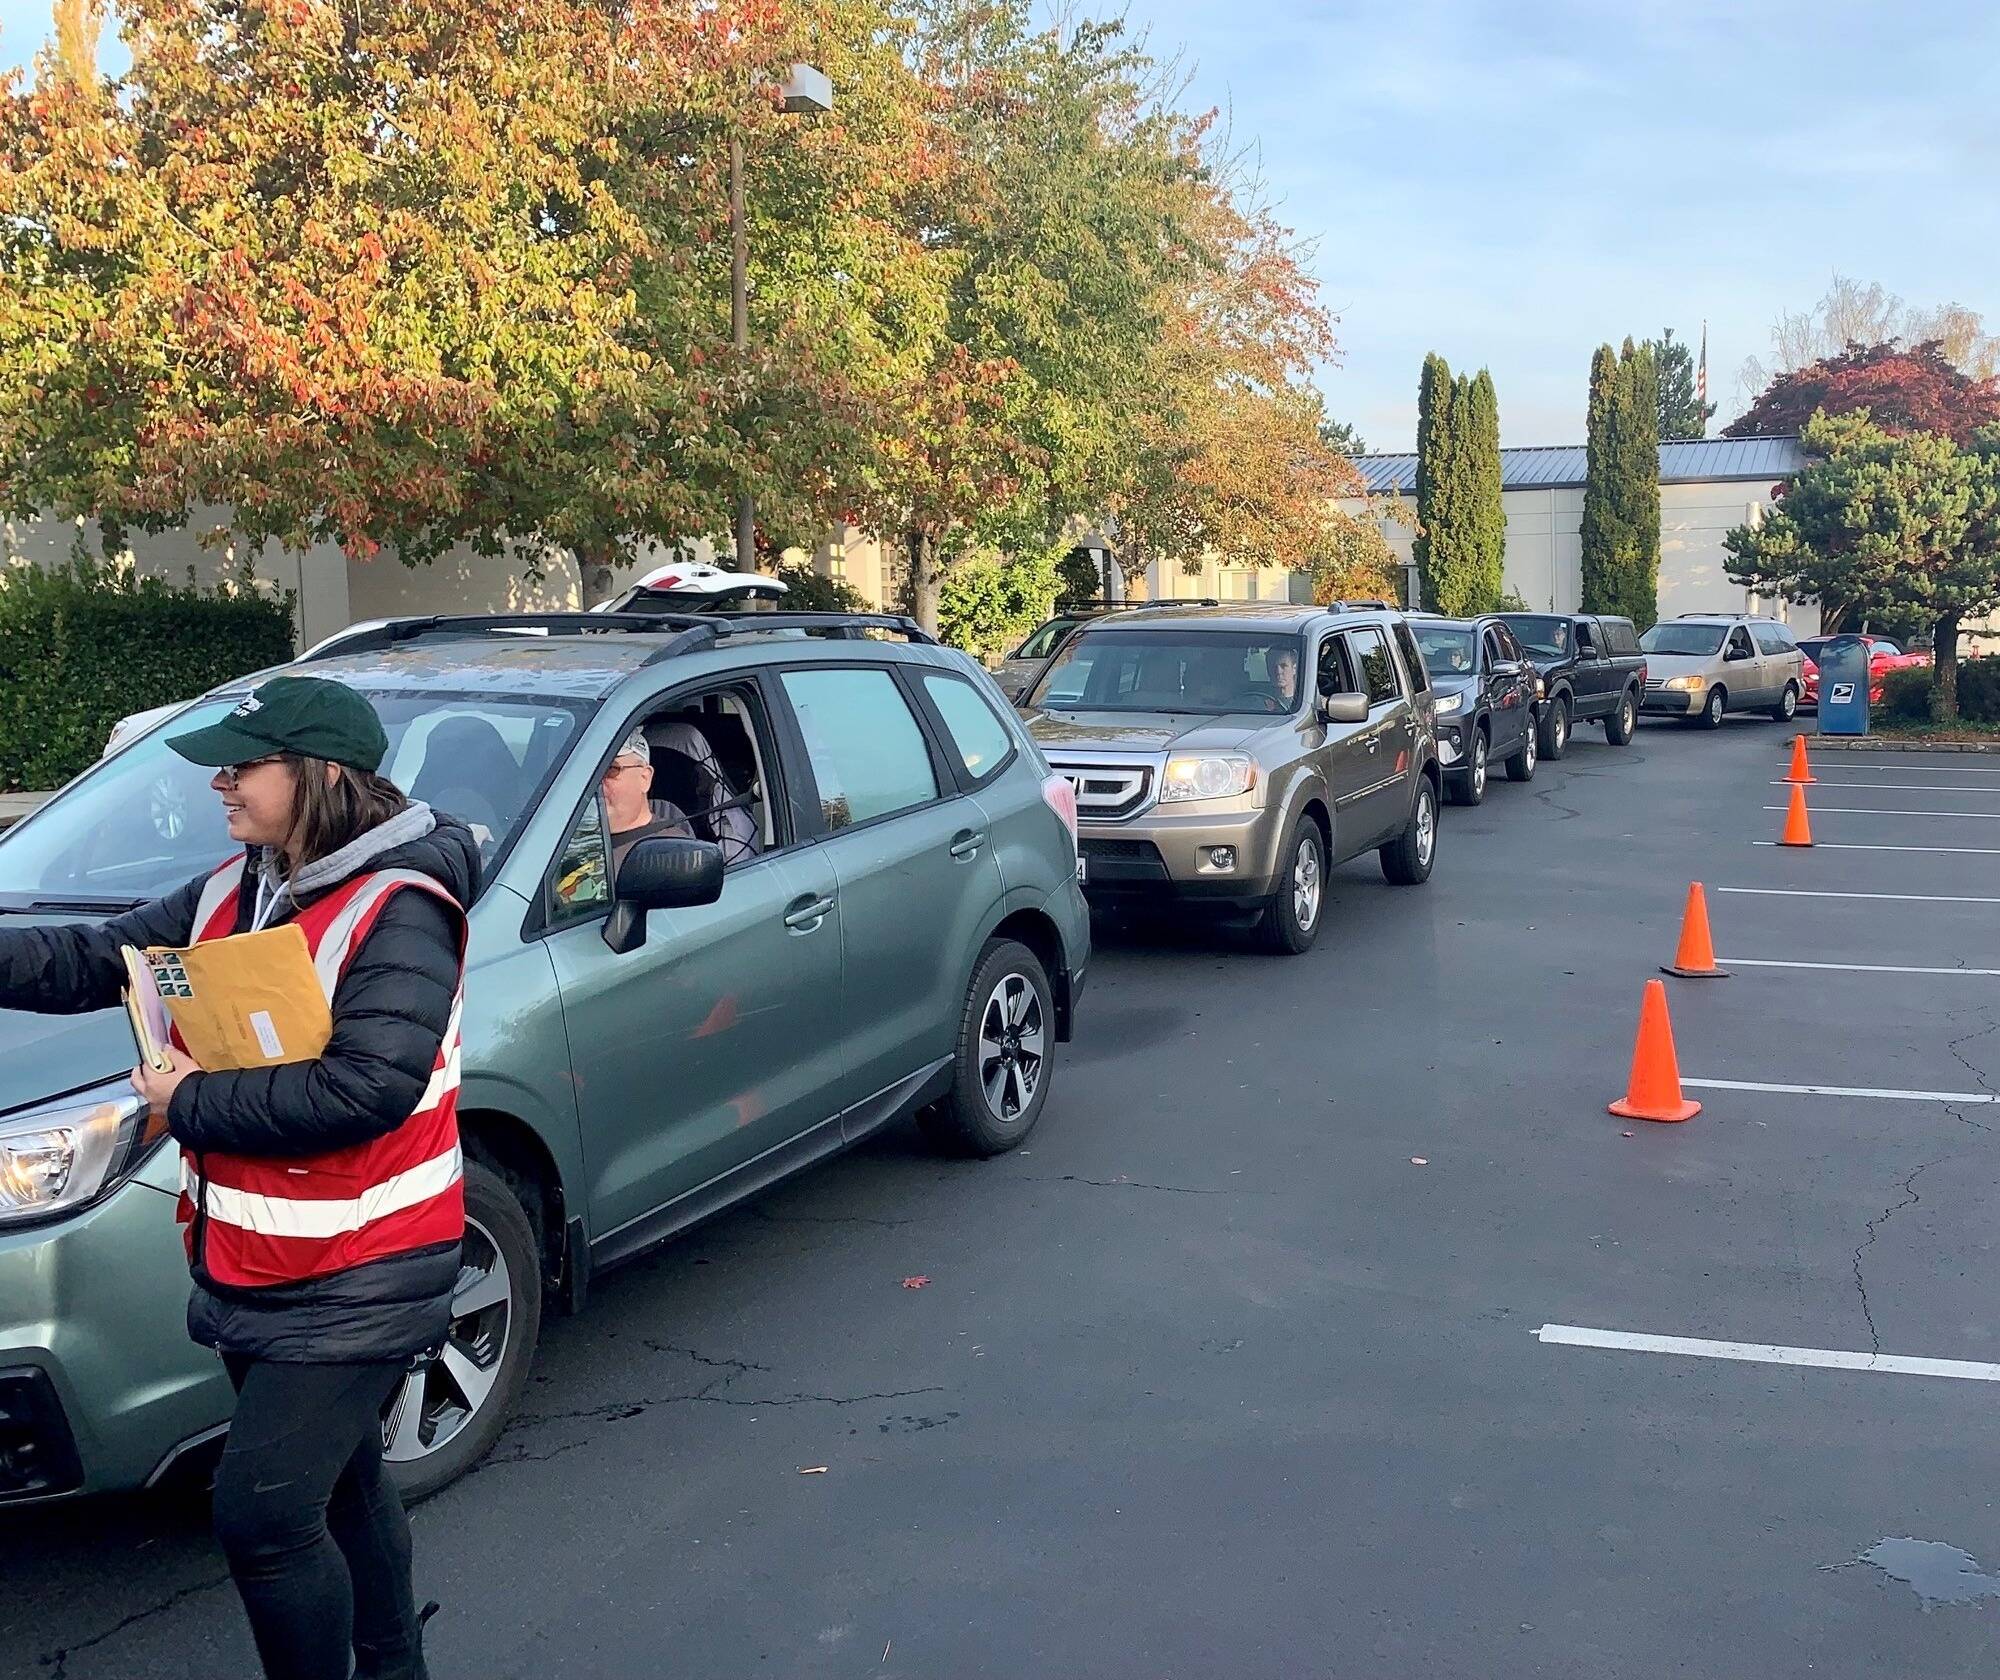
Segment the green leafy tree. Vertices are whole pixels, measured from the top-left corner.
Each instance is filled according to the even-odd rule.
[[[1351,422],[1329,419],[1320,423],[1319,432],[1321,441],[1347,458],[1354,459],[1369,453],[1367,443]]]
[[[1619,367],[1616,352],[1604,343],[1592,355],[1586,425],[1587,471],[1580,530],[1581,605],[1587,613],[1622,614],[1621,556],[1629,551],[1632,540],[1622,521],[1622,503],[1616,491],[1616,454],[1615,431],[1618,402]]]
[[[1705,437],[1708,423],[1716,413],[1716,404],[1702,402],[1698,396],[1694,355],[1687,343],[1676,339],[1672,327],[1664,328],[1660,338],[1645,342],[1653,355],[1658,375],[1658,434],[1661,441],[1697,440]]]
[[[1456,615],[1490,610],[1501,594],[1504,559],[1505,521],[1500,489],[1497,399],[1489,373],[1454,377],[1442,356],[1427,356],[1419,385],[1416,558],[1424,604],[1431,610]]]
[[[1861,414],[1814,416],[1801,435],[1810,460],[1759,525],[1738,527],[1725,538],[1733,580],[1796,601],[1819,599],[1834,625],[1871,607],[1922,611],[1930,618],[1934,651],[1931,715],[1942,724],[1957,720],[1957,638],[1963,621],[2000,608],[2000,435],[1984,434],[1967,448],[1938,433],[1890,434]]]
[[[1506,525],[1503,496],[1497,394],[1489,372],[1483,368],[1463,389],[1464,445],[1467,456],[1467,551],[1466,586],[1459,612],[1483,612],[1497,610],[1503,591]]]
[[[1433,352],[1425,356],[1420,375],[1417,412],[1415,477],[1416,535],[1413,550],[1420,593],[1425,607],[1438,611],[1437,567],[1433,528],[1443,529],[1449,470],[1453,384],[1449,366],[1443,357]]]

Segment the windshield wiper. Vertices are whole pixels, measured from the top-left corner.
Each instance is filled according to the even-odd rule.
[[[16,913],[54,913],[121,914],[137,908],[149,901],[143,898],[115,897],[79,897],[44,897],[31,900],[24,906],[5,907]]]

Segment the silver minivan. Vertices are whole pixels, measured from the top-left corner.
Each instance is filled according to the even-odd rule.
[[[1804,692],[1804,656],[1787,625],[1777,619],[1753,615],[1690,614],[1657,623],[1639,639],[1647,664],[1642,711],[1648,715],[1671,716],[1717,729],[1727,712],[1763,710],[1781,723],[1794,717]]]

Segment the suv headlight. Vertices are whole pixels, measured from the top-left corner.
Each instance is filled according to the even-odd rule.
[[[1434,715],[1440,717],[1455,715],[1462,710],[1465,704],[1466,694],[1462,690],[1438,696],[1434,704]]]
[[[1160,797],[1163,802],[1221,799],[1242,796],[1256,784],[1256,764],[1251,758],[1236,754],[1203,754],[1170,758],[1167,763]]]
[[[0,1117],[0,1223],[35,1218],[82,1207],[125,1180],[166,1132],[162,1123],[151,1121],[142,1099],[128,1087],[106,1086],[36,1109]]]
[[[1698,676],[1680,676],[1665,680],[1661,685],[1664,689],[1683,692],[1693,692],[1701,690],[1705,685],[1704,679]]]

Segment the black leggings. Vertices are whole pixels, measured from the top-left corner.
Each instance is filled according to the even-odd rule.
[[[383,1470],[380,1412],[407,1368],[401,1363],[335,1364],[278,1363],[225,1353],[225,1364],[239,1398],[212,1494],[214,1527],[245,1606],[264,1671],[271,1680],[345,1680],[357,1676],[421,1675],[418,1620],[413,1598],[411,1533],[399,1495]]]

